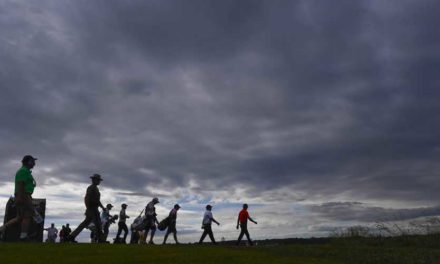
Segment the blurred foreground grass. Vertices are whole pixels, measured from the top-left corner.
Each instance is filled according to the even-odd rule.
[[[161,264],[198,263],[208,264],[212,263],[233,264],[237,263],[268,264],[274,263],[305,264],[334,264],[339,263],[358,264],[415,264],[440,263],[440,242],[437,236],[428,238],[402,238],[393,240],[373,238],[348,238],[332,239],[320,244],[295,243],[291,244],[270,244],[254,247],[238,247],[226,245],[215,246],[205,245],[172,245],[162,246],[140,245],[86,244],[38,244],[0,243],[0,262],[5,264],[20,263],[95,263],[117,264],[128,263],[132,264],[143,263]]]

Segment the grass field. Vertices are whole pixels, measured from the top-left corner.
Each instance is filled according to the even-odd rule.
[[[233,264],[237,263],[268,264],[272,263],[307,264],[334,264],[338,263],[357,264],[375,264],[440,263],[440,247],[436,241],[431,239],[429,243],[415,244],[421,242],[414,239],[391,241],[393,240],[380,241],[373,239],[340,239],[320,244],[306,244],[302,243],[256,246],[257,247],[239,247],[224,245],[217,246],[203,245],[169,245],[165,246],[135,245],[91,244],[38,244],[0,243],[0,259],[1,263],[93,263],[128,263],[132,264],[141,263],[168,264],[189,263],[193,264],[200,263],[207,264],[212,263]]]

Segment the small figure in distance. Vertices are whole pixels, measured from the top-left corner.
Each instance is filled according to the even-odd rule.
[[[36,183],[32,175],[32,169],[34,168],[36,159],[30,155],[25,155],[22,160],[22,167],[16,172],[15,179],[15,203],[17,212],[17,216],[6,223],[0,227],[0,237],[3,238],[4,233],[7,228],[13,225],[20,223],[21,225],[20,241],[29,241],[30,239],[28,235],[29,225],[30,227],[31,219],[35,213],[34,207],[32,203],[32,195],[36,186]]]
[[[126,224],[126,219],[130,217],[126,215],[126,212],[127,204],[123,203],[121,206],[121,210],[119,214],[118,229],[117,235],[116,236],[115,243],[121,243],[125,244],[128,232],[128,228]],[[124,231],[124,236],[121,242],[120,236],[122,231]]]
[[[67,241],[72,242],[76,242],[75,239],[78,234],[86,227],[92,222],[93,222],[96,228],[98,238],[98,242],[104,242],[103,238],[102,227],[100,216],[99,212],[98,207],[105,209],[100,200],[100,194],[98,186],[101,183],[102,179],[101,175],[95,174],[89,178],[93,179],[92,180],[92,184],[87,188],[86,194],[84,200],[86,208],[85,216],[87,217],[84,220],[66,239]]]
[[[48,233],[46,242],[51,243],[55,243],[58,235],[58,231],[53,222],[49,228],[44,228]]]
[[[66,235],[65,236],[66,230],[66,229],[65,225],[62,225],[62,227],[59,233],[60,243],[63,243],[65,239]]]
[[[181,208],[179,204],[175,204],[173,209],[170,212],[168,218],[169,216],[169,224],[165,235],[164,238],[163,244],[165,244],[169,234],[172,233],[173,233],[174,241],[175,239],[176,244],[180,244],[179,243],[177,239],[176,221],[177,219],[177,211]]]
[[[238,229],[240,225],[241,231],[236,244],[239,245],[244,234],[247,238],[250,245],[253,245],[253,243],[250,237],[247,227],[247,223],[248,219],[255,224],[257,224],[257,222],[252,219],[249,215],[248,210],[247,212],[248,206],[247,204],[243,204],[243,208],[240,212],[238,216],[237,222],[237,226],[236,228]]]
[[[59,234],[60,239],[60,243],[68,242],[66,240],[69,235],[70,235],[71,231],[69,223],[65,224],[67,225],[63,225],[61,230]]]
[[[150,237],[149,244],[154,244],[153,240],[156,229],[156,223],[159,224],[157,219],[157,215],[155,209],[155,204],[159,203],[159,199],[155,196],[147,205],[145,209],[145,217],[146,224],[144,234],[144,238],[143,236],[144,241],[146,241],[148,234],[148,233],[151,228],[151,233]]]
[[[72,231],[70,227],[70,225],[71,224],[67,223],[65,228],[65,232],[64,236],[65,238],[70,235]]]
[[[220,225],[220,223],[215,220],[211,211],[212,210],[212,206],[211,205],[207,205],[202,224],[202,229],[204,229],[204,231],[199,241],[199,244],[201,244],[206,236],[208,234],[213,244],[215,245],[216,243],[212,230],[211,224],[213,223],[211,222],[217,223],[215,224]]]

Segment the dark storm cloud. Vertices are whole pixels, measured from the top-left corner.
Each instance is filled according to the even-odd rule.
[[[440,206],[405,209],[393,209],[368,206],[362,203],[356,202],[331,202],[319,205],[315,205],[308,207],[312,212],[317,214],[326,219],[338,221],[348,221],[371,222],[375,222],[400,221],[409,220],[420,217],[440,216]]]
[[[272,198],[301,200],[314,197],[334,196],[343,192],[357,199],[396,199],[426,201],[439,198],[438,163],[440,127],[436,70],[439,66],[440,35],[436,27],[439,4],[434,1],[415,2],[409,1],[337,1],[288,1],[275,3],[271,1],[46,1],[17,3],[4,1],[0,5],[0,43],[1,127],[0,134],[1,180],[8,181],[17,165],[10,163],[27,152],[39,157],[39,181],[54,177],[70,181],[88,181],[88,176],[95,172],[102,172],[107,186],[126,189],[135,193],[151,193],[145,187],[171,190],[178,186],[205,193],[221,188],[244,187],[248,196],[256,196],[265,191],[272,191]],[[302,190],[302,197],[287,195],[277,189],[288,186],[293,191]]]

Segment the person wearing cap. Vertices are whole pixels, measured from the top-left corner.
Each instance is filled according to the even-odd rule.
[[[168,217],[169,219],[169,224],[165,235],[164,238],[163,244],[165,244],[169,234],[172,233],[173,233],[174,241],[175,239],[176,244],[180,244],[179,243],[177,239],[177,233],[176,226],[177,212],[181,207],[177,204],[175,204],[173,209],[170,212]]]
[[[109,228],[112,222],[114,222],[114,218],[111,214],[110,216],[110,212],[113,207],[113,205],[111,204],[107,204],[104,210],[102,211],[101,216],[101,221],[103,228],[103,240],[106,241],[109,233]]]
[[[237,226],[236,228],[238,229],[240,225],[241,231],[236,244],[239,245],[244,234],[247,238],[250,245],[253,245],[253,243],[250,237],[247,227],[247,223],[248,219],[255,224],[257,224],[257,222],[252,219],[249,215],[248,210],[247,212],[248,206],[247,204],[243,204],[243,208],[240,212],[238,216],[237,222]]]
[[[157,215],[155,210],[155,206],[158,202],[159,204],[159,199],[155,196],[147,205],[145,209],[145,218],[146,224],[144,232],[144,242],[146,241],[148,234],[148,233],[151,228],[151,233],[150,237],[149,244],[154,244],[153,240],[156,229],[156,222],[158,225]]]
[[[202,224],[202,229],[204,229],[204,231],[200,239],[199,244],[201,244],[206,236],[208,234],[213,244],[216,244],[216,242],[213,234],[211,224],[212,226],[212,222],[217,223],[215,224],[220,225],[220,223],[213,218],[213,215],[211,211],[212,210],[212,206],[211,205],[207,205]]]
[[[25,241],[30,240],[28,233],[29,227],[35,210],[32,201],[32,195],[36,186],[36,182],[33,177],[32,170],[35,166],[35,162],[37,159],[30,155],[25,155],[22,160],[22,167],[16,172],[15,179],[15,189],[14,193],[15,199],[15,203],[17,212],[17,216],[6,223],[4,226],[0,227],[0,237],[3,237],[2,233],[3,234],[7,228],[13,225],[20,223],[21,227],[20,240]]]
[[[126,243],[126,239],[128,232],[128,228],[126,224],[126,219],[130,217],[126,215],[126,212],[127,204],[123,203],[121,206],[121,210],[119,214],[118,229],[118,230],[115,241],[117,243],[121,243],[121,242],[125,244]],[[120,235],[123,230],[124,232],[124,237],[122,241],[120,241]]]
[[[71,242],[75,242],[76,236],[86,227],[92,222],[93,222],[96,228],[98,238],[98,242],[104,242],[103,237],[102,229],[102,225],[98,208],[99,207],[105,210],[105,209],[100,200],[100,194],[98,186],[102,180],[101,175],[95,174],[89,178],[93,179],[92,180],[92,184],[87,188],[86,194],[84,200],[86,208],[85,216],[86,216],[83,222],[68,236],[66,240]]]

